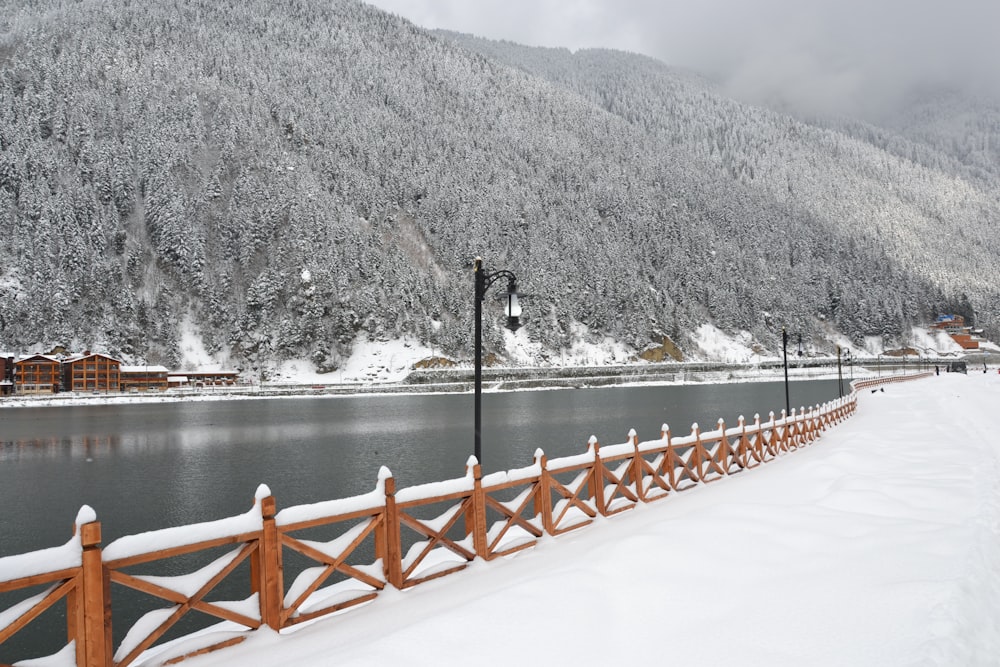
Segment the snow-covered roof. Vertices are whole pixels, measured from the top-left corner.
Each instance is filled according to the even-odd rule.
[[[239,375],[239,372],[234,370],[211,370],[207,371],[203,370],[195,370],[183,372],[184,375],[201,377],[204,376]],[[168,374],[172,377],[180,374],[176,372],[172,372]]]
[[[33,354],[29,355],[20,355],[16,358],[15,363],[23,362],[35,359],[42,359],[53,362],[57,363],[61,363],[61,360],[57,357],[49,355],[41,354]]]
[[[79,355],[79,354],[66,357],[63,361],[66,363],[71,363],[90,358],[99,357],[113,361],[119,361],[118,359],[107,354],[99,353],[90,353],[92,354]]]
[[[166,367],[159,365],[131,365],[127,366],[124,365],[120,366],[120,373],[166,373],[169,371]]]

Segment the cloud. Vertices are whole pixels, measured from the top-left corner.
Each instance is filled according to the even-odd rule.
[[[606,0],[588,0],[568,2],[563,0],[479,0],[472,2],[461,0],[366,0],[371,4],[404,17],[416,24],[431,29],[448,29],[498,40],[508,40],[532,46],[565,47],[575,49],[601,46],[636,51],[635,45],[641,38],[633,29],[631,22],[618,11],[615,4]]]
[[[873,117],[898,107],[912,90],[944,86],[1000,97],[1000,48],[995,37],[1000,21],[1000,0],[699,0],[588,0],[576,2],[556,0],[373,0],[373,4],[400,14],[425,27],[450,29],[537,46],[606,47],[645,53],[672,65],[699,71],[719,80],[736,96],[754,101],[783,104],[808,112],[837,112]]]
[[[778,101],[808,111],[831,111],[872,116],[898,105],[915,88],[947,86],[982,93],[1000,94],[1000,53],[993,35],[1000,22],[1000,3],[990,0],[953,0],[947,3],[928,0],[839,0],[835,2],[810,0],[757,0],[752,3],[712,0],[700,3],[696,10],[672,8],[668,5],[656,19],[646,22],[639,47],[646,52],[655,48],[655,55],[668,63],[708,72],[726,83],[735,95],[770,102]],[[670,27],[684,25],[683,32]]]

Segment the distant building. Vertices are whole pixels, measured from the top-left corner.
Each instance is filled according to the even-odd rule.
[[[68,356],[52,354],[35,354],[17,358],[0,353],[0,394],[43,394],[64,391],[70,392],[133,393],[151,391],[165,391],[170,388],[197,388],[230,387],[239,384],[239,371],[206,371],[172,372],[160,365],[123,365],[121,361],[105,354],[87,352]]]
[[[180,388],[225,387],[237,385],[240,374],[236,371],[189,371],[187,372],[172,372],[168,374],[169,386]]]
[[[122,392],[166,391],[169,387],[167,368],[159,365],[146,365],[142,366],[120,366],[120,384]]]
[[[189,386],[189,381],[187,376],[185,375],[174,373],[170,373],[168,376],[168,388],[184,388]]]
[[[939,315],[931,326],[931,329],[947,332],[955,342],[965,350],[975,350],[979,349],[979,344],[982,340],[981,335],[981,330],[973,331],[971,326],[966,326],[964,317],[960,315]]]
[[[951,333],[951,338],[961,347],[966,350],[979,350],[979,340],[968,333]]]
[[[64,386],[67,391],[83,391],[116,392],[121,391],[120,380],[120,361],[104,354],[88,354],[84,356],[72,357],[62,362],[63,370]]]
[[[931,326],[932,329],[942,330],[951,333],[962,333],[965,328],[964,316],[951,314],[945,315],[938,315],[935,321]]]
[[[62,363],[57,357],[39,354],[26,357],[14,361],[13,367],[13,381],[14,391],[19,394],[30,394],[57,393],[62,385]]]
[[[13,382],[14,356],[6,353],[0,353],[0,395],[7,395],[13,392]]]

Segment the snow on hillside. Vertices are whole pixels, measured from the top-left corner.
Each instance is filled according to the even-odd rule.
[[[508,347],[507,363],[620,361],[667,335],[694,359],[707,358],[691,335],[706,323],[775,352],[783,325],[829,355],[832,335],[902,342],[908,324],[940,309],[977,316],[977,325],[996,333],[998,240],[990,225],[1000,204],[994,178],[963,179],[971,168],[926,145],[872,127],[834,129],[735,101],[709,83],[649,58],[617,51],[532,49],[504,43],[480,44],[427,31],[360,2],[208,3],[191,13],[183,3],[116,0],[87,3],[15,1],[0,68],[0,144],[0,348],[71,347],[176,369],[209,362],[266,376],[277,360],[299,359],[284,373],[341,370],[344,378],[394,377],[398,371],[390,353],[372,372],[342,367],[362,335],[376,341],[411,338],[452,358],[469,355],[471,258],[482,255],[491,271],[508,268],[532,297],[524,349]],[[992,137],[974,111],[958,144],[929,127],[918,134],[963,154]],[[487,350],[500,352],[502,320],[492,299],[484,321]],[[301,77],[303,70],[338,72],[336,77]],[[575,349],[577,327],[590,332]]]

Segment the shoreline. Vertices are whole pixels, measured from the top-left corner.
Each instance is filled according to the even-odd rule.
[[[0,398],[0,408],[64,407],[87,405],[119,405],[197,401],[252,400],[283,398],[338,398],[368,396],[471,394],[474,390],[473,369],[456,369],[415,371],[400,381],[317,384],[313,383],[279,382],[258,386],[180,390],[173,389],[154,393],[135,393],[76,394],[69,392],[51,395],[7,396]],[[764,362],[760,364],[727,364],[695,363],[691,364],[557,368],[518,368],[496,367],[484,370],[483,393],[648,386],[662,386],[696,384],[717,384],[784,381],[784,370],[781,362]],[[838,380],[836,360],[821,359],[789,366],[789,381]],[[877,372],[856,363],[853,368],[840,367],[843,381],[874,376]],[[920,371],[919,364],[892,364],[882,373],[902,375]]]

